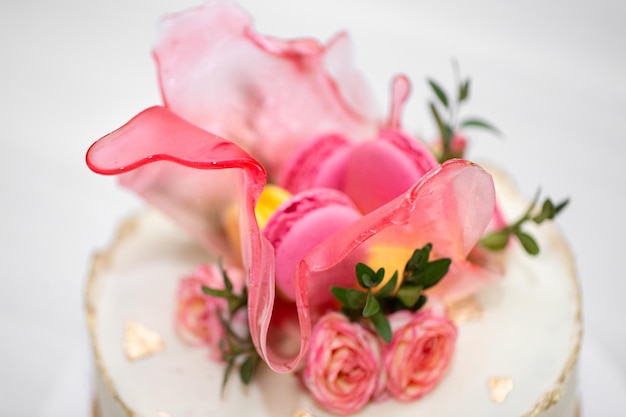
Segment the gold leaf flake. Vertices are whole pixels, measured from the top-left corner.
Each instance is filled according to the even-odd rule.
[[[512,378],[508,377],[493,377],[488,379],[488,383],[490,391],[491,398],[494,403],[500,403],[504,402],[506,398],[513,388],[513,382]]]
[[[451,320],[452,320],[458,325],[471,321],[477,321],[483,318],[484,314],[484,309],[477,297],[473,296],[470,296],[454,302],[448,305],[448,314]]]
[[[299,410],[294,413],[293,417],[314,417],[314,416],[310,411],[306,410]]]
[[[147,357],[156,353],[163,349],[163,341],[159,334],[151,330],[139,323],[128,319],[125,324],[124,343],[123,347],[126,356],[129,361],[135,361]]]

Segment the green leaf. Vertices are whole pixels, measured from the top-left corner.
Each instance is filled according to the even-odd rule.
[[[566,199],[554,207],[554,215],[555,216],[565,208],[569,203],[569,199]]]
[[[430,79],[428,82],[431,87],[439,99],[442,104],[447,108],[448,106],[448,99],[446,94],[444,91],[434,80]]]
[[[414,312],[419,310],[420,309],[426,304],[427,300],[427,296],[421,294],[418,300],[412,309]]]
[[[381,311],[370,318],[376,330],[382,339],[387,343],[391,342],[392,338],[392,333],[390,325],[388,320],[386,316]]]
[[[234,368],[234,358],[227,362],[227,365],[224,372],[221,389],[222,397],[224,394],[226,385]]]
[[[535,223],[539,224],[548,219],[552,219],[555,214],[555,208],[553,204],[550,199],[546,199],[543,204],[541,212],[532,219]]]
[[[218,264],[220,271],[221,271],[224,284],[224,288],[229,292],[232,292],[233,288],[232,282],[230,280],[227,274],[226,270],[223,266],[222,262],[222,258],[218,258]]]
[[[357,263],[356,270],[357,280],[362,287],[367,288],[371,288],[376,276],[376,272],[371,268],[365,264],[361,263]]]
[[[490,233],[482,237],[479,242],[480,245],[488,249],[493,251],[497,251],[501,250],[505,248],[508,242],[511,233],[508,227],[500,230]]]
[[[340,287],[336,286],[332,286],[334,287],[331,287],[331,292],[336,299],[340,301],[342,305],[347,306],[349,302],[348,299],[347,293],[347,289],[345,288]]]
[[[377,286],[382,282],[383,282],[385,274],[385,269],[383,268],[379,268],[377,272],[376,270],[376,275],[373,284],[373,286]]]
[[[257,366],[258,358],[256,355],[253,354],[248,356],[242,364],[240,368],[240,377],[242,381],[245,385],[248,385],[252,379]]]
[[[429,288],[437,284],[447,273],[451,264],[451,259],[447,258],[442,258],[428,263],[424,268],[422,277],[416,283],[420,285],[425,289]]]
[[[404,306],[408,308],[412,308],[416,304],[419,299],[421,292],[423,288],[420,286],[407,286],[403,285],[399,290],[397,294],[397,297]]]
[[[459,85],[459,103],[463,102],[464,100],[468,98],[469,95],[470,81],[471,80],[467,79]]]
[[[228,298],[230,297],[230,293],[226,290],[220,290],[211,288],[203,285],[202,288],[202,292],[207,295],[210,295],[215,297],[224,298]]]
[[[362,309],[366,301],[367,295],[365,292],[356,289],[348,288],[344,288],[335,286],[331,288],[331,292],[346,308],[354,310],[358,310]]]
[[[393,292],[394,291],[397,284],[398,278],[398,273],[399,272],[395,271],[391,278],[377,293],[377,298],[382,299],[384,299],[390,297]]]
[[[443,142],[444,148],[448,148],[452,136],[451,133],[451,129],[448,125],[444,123],[439,113],[434,104],[431,101],[430,106],[431,112],[434,118],[439,130]]]
[[[366,303],[362,313],[363,318],[368,318],[380,312],[380,303],[376,298],[371,291],[368,290]]]
[[[521,231],[516,231],[515,234],[526,251],[528,253],[531,255],[537,255],[539,252],[539,247],[535,239],[528,234]]]
[[[428,243],[421,249],[416,249],[409,260],[406,265],[405,270],[417,269],[423,267],[428,262],[432,248],[432,244]]]
[[[460,124],[461,127],[477,127],[484,128],[490,130],[495,133],[500,134],[500,132],[497,128],[486,121],[474,118],[470,119],[467,119],[463,120]]]

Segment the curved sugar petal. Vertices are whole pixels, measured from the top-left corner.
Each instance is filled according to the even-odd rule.
[[[87,164],[95,172],[107,175],[121,175],[120,182],[166,213],[212,252],[218,251],[227,256],[229,250],[220,226],[220,216],[225,208],[236,202],[240,208],[240,224],[243,265],[248,274],[248,304],[251,336],[261,355],[277,370],[287,370],[293,358],[280,357],[267,347],[268,330],[274,304],[274,255],[272,246],[260,233],[255,219],[254,208],[266,182],[266,173],[260,164],[235,144],[194,126],[163,107],[152,107],[140,113],[125,125],[94,143],[87,153]],[[305,335],[310,327],[304,322],[300,327]]]
[[[359,248],[366,253],[368,246],[379,247],[396,247],[421,248],[430,241],[436,258],[447,257],[452,259],[453,265],[450,272],[444,279],[446,291],[438,291],[438,295],[447,300],[463,295],[492,279],[494,274],[487,273],[479,266],[465,260],[482,235],[491,218],[495,202],[495,192],[491,176],[478,166],[463,160],[451,160],[427,174],[404,194],[365,216],[339,233],[328,239],[309,252],[299,267],[297,281],[298,289],[304,296],[308,291],[307,286],[316,281],[315,275],[327,273],[334,268],[338,268],[350,254]],[[469,283],[464,278],[468,272],[472,277]]]
[[[122,127],[93,144],[87,154],[87,164],[93,171],[107,175],[120,175],[120,183],[138,194],[154,206],[160,209],[188,231],[196,240],[212,251],[217,251],[227,257],[230,253],[221,225],[224,208],[235,202],[254,207],[254,203],[265,185],[266,175],[262,166],[238,146],[217,136],[207,132],[183,120],[165,108],[157,106],[143,111]],[[192,171],[188,167],[199,168]]]
[[[325,46],[312,39],[283,41],[261,36],[252,30],[250,17],[231,2],[208,2],[199,8],[168,17],[162,24],[160,37],[154,50],[164,101],[170,109],[198,126],[233,140],[262,162],[272,177],[299,142],[324,133],[349,133],[359,136],[368,136],[375,130],[377,122],[371,111],[373,101],[367,87],[347,60],[350,41],[344,33]]]

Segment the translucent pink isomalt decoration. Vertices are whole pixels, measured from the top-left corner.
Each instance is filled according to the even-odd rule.
[[[408,77],[402,74],[399,74],[394,77],[392,81],[391,94],[391,102],[387,127],[391,129],[401,129],[402,112],[411,92],[411,83]]]
[[[226,207],[237,204],[239,208],[239,216],[243,266],[247,274],[249,318],[252,338],[261,355],[278,371],[290,369],[291,358],[275,358],[268,353],[266,340],[274,303],[274,255],[272,246],[260,233],[254,214],[254,207],[266,182],[266,173],[259,163],[235,144],[203,130],[185,121],[164,107],[152,107],[140,113],[122,127],[93,144],[87,154],[87,164],[95,172],[107,175],[121,175],[120,182],[166,213],[213,253],[218,250],[227,255],[229,250],[222,232],[219,217]]]
[[[453,261],[453,269],[440,285],[446,286],[438,294],[445,299],[450,299],[474,290],[492,277],[487,274],[474,274],[481,269],[465,259],[482,234],[494,211],[494,192],[491,177],[478,166],[462,160],[450,161],[427,174],[404,194],[328,237],[306,254],[297,267],[295,305],[275,298],[274,251],[269,241],[260,234],[254,215],[254,207],[266,180],[265,172],[259,163],[236,145],[186,122],[164,107],[152,107],[139,114],[124,126],[95,143],[87,153],[87,163],[94,171],[104,174],[121,174],[123,183],[166,212],[209,248],[214,250],[215,220],[205,214],[216,206],[226,207],[236,200],[240,208],[240,225],[244,270],[248,271],[249,317],[251,334],[258,351],[275,371],[287,371],[293,369],[306,351],[311,331],[311,294],[318,294],[331,284],[323,279],[346,262],[354,264],[353,254],[359,250],[359,256],[367,250],[367,245],[417,248],[429,242],[433,243],[437,257],[450,257]],[[289,349],[283,349],[284,338],[294,338],[301,343]],[[227,188],[220,182],[233,179]],[[238,191],[221,195],[230,188]],[[230,177],[223,176],[229,173],[239,173]]]
[[[143,111],[122,127],[93,144],[87,154],[87,164],[95,172],[107,175],[120,175],[120,183],[138,194],[151,204],[161,210],[182,226],[199,242],[212,252],[218,252],[227,258],[230,254],[230,248],[224,234],[221,217],[226,207],[233,204],[242,204],[252,211],[256,200],[265,185],[266,175],[262,166],[238,146],[188,123],[164,107],[156,106]],[[251,226],[257,229],[255,221]]]
[[[311,287],[317,282],[316,276],[338,267],[347,259],[348,255],[359,248],[365,252],[367,247],[421,248],[428,243],[433,244],[435,258],[447,257],[453,260],[450,272],[435,289],[436,294],[445,301],[450,301],[467,295],[495,279],[498,275],[467,261],[467,257],[482,235],[492,216],[495,202],[495,192],[491,176],[478,166],[463,160],[451,160],[427,174],[404,194],[365,216],[345,229],[326,240],[309,252],[298,268],[297,287],[303,294],[314,291]]]
[[[251,18],[234,3],[221,1],[209,1],[196,9],[170,16],[162,22],[160,36],[154,50],[163,98],[166,106],[187,120],[207,130],[228,138],[241,146],[263,163],[271,176],[275,175],[285,159],[300,142],[319,135],[329,133],[353,134],[359,137],[372,136],[379,123],[374,107],[375,100],[361,74],[351,64],[351,41],[345,33],[338,34],[326,46],[312,39],[279,40],[256,34],[252,28]]]

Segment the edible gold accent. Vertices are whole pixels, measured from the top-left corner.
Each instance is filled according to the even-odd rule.
[[[314,417],[314,416],[310,411],[306,410],[299,410],[294,413],[293,417]]]
[[[546,410],[556,404],[560,400],[561,396],[561,388],[560,386],[546,393],[543,397],[540,402],[535,405],[535,409],[522,417],[534,417],[539,416],[541,412]],[[579,410],[576,411],[579,412]]]
[[[92,417],[101,417],[99,416],[98,405],[97,400],[93,400],[95,401],[92,401]]]
[[[493,377],[488,379],[488,384],[492,401],[498,404],[504,402],[509,394],[513,388],[513,382],[512,378],[508,377]]]
[[[136,417],[137,413],[128,406],[120,397],[114,385],[107,369],[103,364],[101,353],[98,347],[98,336],[96,330],[96,296],[97,288],[100,284],[100,280],[98,280],[98,274],[110,265],[117,248],[137,229],[141,217],[138,215],[123,221],[118,229],[112,244],[105,251],[94,253],[85,291],[85,301],[86,319],[96,366],[100,374],[101,379],[111,396],[122,408],[128,417]]]
[[[152,355],[162,350],[164,345],[163,340],[159,334],[151,330],[139,323],[128,319],[125,324],[124,340],[123,345],[124,352],[128,360],[135,361]]]
[[[457,326],[468,322],[481,320],[484,316],[484,308],[476,296],[472,295],[454,302],[448,305],[448,315],[452,321],[454,321]]]

